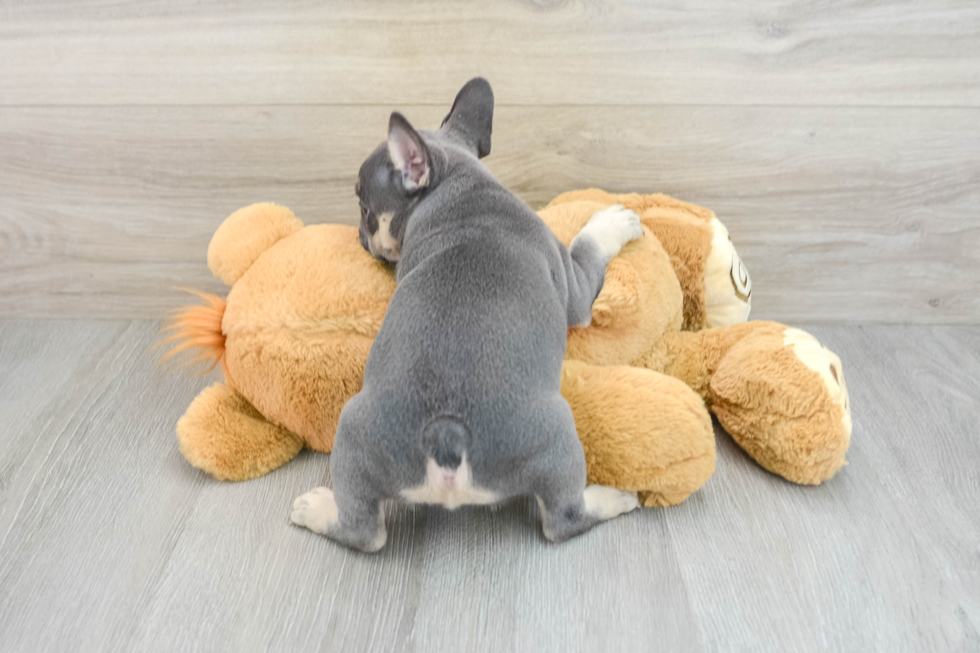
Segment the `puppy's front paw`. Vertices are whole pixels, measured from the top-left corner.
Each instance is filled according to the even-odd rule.
[[[325,487],[318,487],[298,497],[294,502],[289,518],[291,524],[302,526],[314,532],[322,534],[326,533],[329,528],[338,522],[339,511],[332,490]]]
[[[625,492],[611,487],[599,485],[591,485],[586,488],[584,492],[585,507],[587,512],[602,519],[610,519],[618,515],[631,511],[639,506],[637,492]]]
[[[643,236],[643,229],[639,215],[634,211],[626,208],[622,205],[613,205],[594,213],[579,235],[593,239],[599,246],[606,257],[610,259],[618,254],[623,246],[627,243]]]

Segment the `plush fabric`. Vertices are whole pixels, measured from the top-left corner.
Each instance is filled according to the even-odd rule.
[[[715,469],[715,445],[709,408],[742,447],[765,468],[798,483],[821,483],[841,468],[850,439],[850,413],[840,360],[806,333],[771,322],[744,322],[749,310],[748,273],[724,275],[719,266],[742,266],[724,228],[711,211],[662,195],[612,195],[594,189],[561,195],[538,214],[566,245],[597,210],[618,202],[639,212],[647,235],[627,245],[608,267],[605,286],[593,306],[593,324],[586,329],[570,329],[561,391],[571,405],[586,456],[589,481],[639,492],[645,506],[666,506],[681,502],[707,481]],[[226,300],[206,296],[206,304],[184,308],[171,323],[176,350],[199,349],[198,358],[221,364],[227,382],[204,390],[177,425],[181,450],[189,462],[224,480],[243,480],[265,474],[291,459],[303,447],[330,452],[341,407],[360,389],[365,361],[395,287],[393,270],[362,251],[355,227],[335,225],[302,226],[287,208],[261,203],[235,212],[217,231],[207,256],[213,272],[232,286]]]

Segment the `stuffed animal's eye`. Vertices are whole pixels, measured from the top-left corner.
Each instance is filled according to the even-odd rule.
[[[360,211],[361,217],[362,219],[366,218],[368,211],[367,207],[362,203],[360,203]]]

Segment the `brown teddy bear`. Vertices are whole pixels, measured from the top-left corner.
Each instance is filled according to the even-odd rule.
[[[852,425],[840,359],[807,333],[772,322],[746,322],[750,306],[751,282],[721,222],[708,210],[661,195],[611,195],[595,189],[562,194],[538,214],[566,245],[596,210],[620,203],[640,213],[648,237],[629,243],[609,265],[604,288],[594,303],[592,326],[570,330],[561,391],[571,405],[586,456],[589,481],[638,492],[644,506],[676,505],[704,484],[715,468],[715,446],[709,408],[732,436],[763,467],[797,483],[816,484],[828,479],[843,465]],[[201,350],[196,359],[220,363],[226,380],[202,391],[176,425],[182,453],[194,465],[223,480],[243,480],[263,475],[292,459],[304,446],[329,453],[342,405],[360,389],[365,361],[395,287],[394,271],[362,250],[355,226],[302,224],[286,207],[258,203],[233,213],[216,231],[207,253],[210,270],[231,287],[226,300],[203,294],[208,303],[182,309],[168,327],[175,332],[161,344],[178,343],[165,357],[193,347]]]

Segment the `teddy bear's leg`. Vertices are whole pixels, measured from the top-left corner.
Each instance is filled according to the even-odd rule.
[[[279,467],[296,456],[303,446],[302,440],[294,434],[269,422],[235,390],[220,382],[203,390],[194,400],[177,424],[177,433],[181,452],[191,464],[211,474],[220,480],[239,481],[261,476]]]
[[[674,505],[683,501],[706,482],[715,469],[715,442],[711,419],[700,397],[681,381],[657,372],[629,366],[596,366],[569,359],[563,367],[562,394],[571,406],[579,436],[585,452],[588,482],[638,492],[641,504],[648,507]]]
[[[673,362],[667,371],[683,379],[702,394],[721,424],[739,445],[763,467],[796,483],[818,484],[830,478],[844,464],[851,434],[850,405],[840,359],[808,333],[773,322],[751,322],[692,334],[677,334],[682,346],[674,350]]]
[[[784,327],[778,337],[751,338],[739,342],[722,360],[710,383],[713,410],[722,425],[743,448],[763,467],[794,482],[802,484],[818,484],[830,478],[843,466],[851,435],[850,405],[840,359],[811,335],[801,330]]]

